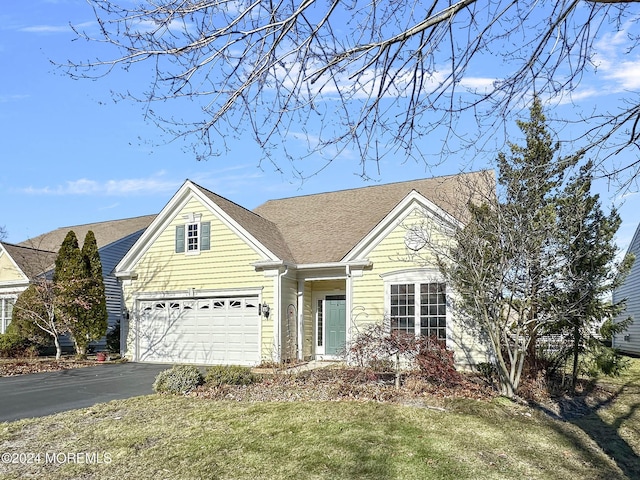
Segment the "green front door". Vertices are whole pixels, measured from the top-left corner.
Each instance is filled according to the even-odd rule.
[[[325,354],[330,355],[335,355],[340,354],[346,343],[346,301],[344,295],[329,295],[325,297],[325,310],[324,314],[325,324],[325,336],[326,340],[325,349]]]

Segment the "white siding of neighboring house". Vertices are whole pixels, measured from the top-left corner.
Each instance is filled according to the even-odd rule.
[[[613,340],[613,346],[626,353],[640,354],[640,224],[637,229],[627,252],[634,254],[636,259],[624,283],[613,293],[613,299],[614,303],[626,299],[626,311],[615,320],[620,321],[631,316],[633,322],[629,328],[625,332],[615,336]]]

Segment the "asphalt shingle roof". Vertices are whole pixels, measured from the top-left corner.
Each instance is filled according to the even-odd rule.
[[[338,262],[413,190],[421,194],[458,220],[464,221],[467,216],[467,205],[469,201],[480,201],[482,197],[495,194],[495,182],[493,171],[488,170],[470,173],[446,176],[310,195],[267,201],[253,211],[276,225],[297,264]]]
[[[23,246],[6,243],[2,243],[3,247],[26,276],[32,278],[43,272],[48,270],[50,266],[54,264],[57,253]]]
[[[151,222],[155,219],[156,215],[149,215],[137,217],[92,223],[82,225],[62,227],[19,243],[18,245],[36,249],[54,252],[58,251],[65,237],[70,230],[73,230],[77,236],[80,248],[88,231],[93,231],[95,235],[98,248],[101,248],[134,233],[147,228]]]

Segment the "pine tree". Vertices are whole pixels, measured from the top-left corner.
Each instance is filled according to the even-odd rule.
[[[498,171],[498,183],[504,189],[502,209],[504,220],[512,225],[511,231],[518,236],[519,252],[513,261],[517,263],[521,290],[519,295],[524,303],[521,314],[525,315],[530,337],[528,359],[531,364],[535,363],[537,335],[543,322],[547,321],[554,295],[552,279],[549,273],[557,263],[554,247],[557,233],[555,198],[563,183],[566,171],[577,163],[578,157],[556,158],[560,144],[553,142],[551,133],[548,129],[540,100],[535,98],[530,111],[529,121],[517,121],[517,125],[525,135],[525,146],[509,143],[511,155],[499,154],[497,161]]]
[[[500,154],[497,159],[499,191],[495,199],[487,199],[484,205],[470,205],[471,218],[464,227],[456,231],[454,244],[448,254],[439,261],[441,270],[458,295],[457,310],[472,322],[476,322],[489,339],[499,376],[501,392],[507,396],[513,396],[520,383],[526,361],[535,358],[536,338],[554,318],[557,259],[557,225],[555,197],[562,185],[566,170],[577,162],[577,158],[557,159],[559,146],[553,143],[551,134],[547,129],[540,101],[535,99],[531,108],[529,121],[518,121],[518,126],[525,135],[525,146],[509,143],[510,155]]]
[[[614,237],[621,223],[621,219],[614,208],[608,216],[603,213],[598,195],[591,194],[593,162],[589,161],[580,170],[579,174],[571,179],[558,201],[558,212],[560,240],[561,285],[562,289],[561,299],[563,319],[559,327],[567,331],[572,339],[570,351],[572,358],[572,386],[576,385],[580,353],[585,349],[597,349],[602,348],[591,332],[592,326],[607,319],[611,319],[623,311],[624,303],[612,304],[606,298],[620,283],[630,268],[633,261],[632,257],[626,257],[617,265],[615,261],[618,252]]]

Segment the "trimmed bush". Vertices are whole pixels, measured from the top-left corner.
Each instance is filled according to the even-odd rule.
[[[248,385],[259,382],[260,378],[251,372],[250,367],[236,366],[212,366],[207,369],[205,379],[205,383],[212,386],[231,385]]]
[[[203,383],[203,377],[198,368],[192,365],[175,365],[170,369],[160,372],[157,376],[153,385],[154,392],[162,393],[183,394],[187,393]]]

